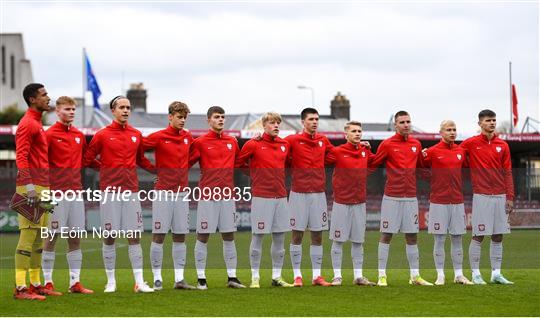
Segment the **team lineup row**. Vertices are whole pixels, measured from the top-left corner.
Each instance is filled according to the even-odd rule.
[[[59,121],[44,132],[41,123],[42,112],[48,109],[50,99],[42,84],[29,84],[22,93],[30,108],[19,123],[16,134],[17,192],[28,197],[28,204],[37,204],[43,190],[81,190],[81,168],[88,167],[99,169],[99,186],[102,191],[115,187],[138,192],[137,166],[157,174],[156,190],[174,190],[188,186],[188,169],[198,161],[201,171],[199,188],[234,189],[234,168],[248,170],[252,188],[251,213],[252,237],[249,254],[252,274],[251,288],[259,288],[259,272],[264,234],[272,234],[272,285],[283,287],[302,286],[301,260],[303,234],[309,229],[311,236],[312,285],[335,286],[342,284],[341,265],[343,243],[350,240],[355,284],[387,286],[386,267],[392,234],[405,232],[407,258],[410,269],[410,285],[434,285],[420,277],[417,235],[419,230],[416,191],[416,168],[429,168],[431,188],[428,231],[435,236],[434,255],[437,272],[436,285],[444,285],[444,244],[447,233],[451,235],[451,251],[456,284],[486,284],[479,272],[481,244],[485,236],[491,236],[490,256],[492,269],[491,283],[512,284],[501,273],[503,234],[509,233],[508,215],[513,209],[513,188],[509,146],[495,134],[496,116],[490,109],[479,112],[481,134],[456,145],[456,124],[450,120],[442,121],[440,129],[442,140],[436,145],[423,151],[419,141],[411,137],[411,118],[406,111],[398,111],[394,118],[396,134],[382,142],[375,153],[362,140],[362,124],[354,120],[344,125],[347,143],[334,147],[326,137],[317,133],[319,117],[317,109],[307,108],[300,113],[304,131],[282,139],[278,135],[282,116],[272,111],[261,117],[264,133],[246,142],[241,150],[236,139],[224,133],[225,110],[217,105],[207,110],[209,133],[195,139],[184,128],[189,112],[188,105],[174,101],[169,107],[169,127],[144,137],[128,123],[131,108],[130,101],[125,96],[118,96],[109,101],[113,122],[96,133],[88,146],[82,133],[71,125],[75,116],[76,102],[68,97],[60,97],[55,104]],[[130,259],[135,280],[134,292],[152,292],[163,288],[161,272],[164,240],[167,233],[172,231],[175,289],[208,289],[205,275],[209,234],[221,232],[229,288],[246,288],[236,277],[237,257],[235,242],[235,201],[213,199],[198,202],[194,254],[198,281],[195,288],[184,280],[186,253],[185,235],[189,232],[189,203],[182,200],[158,200],[152,202],[152,241],[150,251],[154,287],[149,287],[143,278],[143,253],[138,237],[128,238]],[[36,224],[19,215],[20,237],[15,256],[16,278],[15,298],[44,300],[46,295],[59,295],[52,282],[57,234],[53,239],[42,241],[39,228],[47,226],[52,233],[61,228],[85,228],[83,201],[60,201],[51,217],[46,213]],[[371,170],[385,164],[387,177],[381,208],[380,237],[378,252],[379,280],[375,284],[362,275],[363,247],[366,222],[366,178]],[[101,202],[100,207],[101,228],[108,230],[142,230],[141,204],[134,196],[126,200]],[[473,188],[472,240],[469,248],[472,282],[463,275],[462,235],[466,232],[461,170],[465,165],[470,168]],[[70,272],[70,292],[92,293],[79,282],[82,259],[79,238],[69,238],[67,256]],[[116,255],[115,238],[104,238],[102,251],[107,281],[105,292],[116,292],[115,265]],[[329,283],[320,275],[323,256],[322,232],[329,229],[334,277]],[[293,231],[289,249],[294,275],[293,285],[280,276],[285,254],[284,239],[287,231]],[[331,223],[326,204],[325,166],[334,166],[332,181],[334,196]],[[289,194],[285,186],[286,167],[291,167],[292,182]],[[156,153],[154,165],[143,154],[151,148]],[[40,266],[43,270],[45,285],[41,285]],[[27,271],[30,275],[30,287],[26,287]]]

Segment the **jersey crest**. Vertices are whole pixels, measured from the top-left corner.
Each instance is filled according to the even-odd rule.
[[[285,146],[281,146],[280,149],[281,147],[282,152],[285,152],[286,148]]]
[[[81,141],[79,137],[75,137],[75,140],[77,144],[80,144],[80,140]]]
[[[227,144],[227,148],[230,150],[232,150],[232,144],[228,143]]]
[[[132,136],[131,139],[134,143],[137,141],[137,137],[136,136]]]

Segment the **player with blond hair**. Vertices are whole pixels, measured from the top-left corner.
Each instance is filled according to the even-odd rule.
[[[354,275],[353,284],[370,286],[376,285],[364,277],[362,269],[363,265],[363,245],[365,237],[366,221],[366,185],[369,164],[374,157],[369,148],[361,144],[362,132],[362,124],[357,121],[351,121],[345,124],[346,143],[332,149],[326,158],[326,163],[335,166],[332,180],[334,195],[334,202],[331,217],[330,229],[329,234],[332,241],[331,255],[334,272],[333,285],[338,286],[342,284],[341,268],[343,251],[343,244],[351,240],[351,255]]]
[[[260,138],[250,140],[244,144],[236,160],[236,167],[248,166],[250,170],[249,174],[252,181],[252,193],[251,220],[252,238],[250,246],[250,259],[252,278],[251,288],[260,288],[260,276],[259,272],[262,252],[262,247],[264,234],[272,234],[271,256],[272,260],[272,286],[290,287],[294,286],[282,280],[281,273],[285,252],[284,245],[285,233],[289,231],[289,213],[287,201],[287,191],[285,185],[285,169],[287,164],[290,148],[289,143],[283,139],[279,137],[279,129],[282,119],[278,113],[268,112],[261,117],[264,132]]]
[[[440,126],[441,141],[437,144],[422,151],[422,166],[431,168],[430,184],[431,188],[428,222],[428,232],[434,235],[434,246],[433,253],[437,275],[436,285],[445,285],[444,267],[445,257],[445,242],[448,232],[451,237],[451,255],[454,271],[454,283],[468,285],[472,284],[463,274],[463,256],[462,237],[466,232],[466,219],[463,196],[462,170],[466,162],[465,150],[455,143],[457,135],[456,124],[451,120],[444,120]]]
[[[83,155],[87,146],[84,134],[73,125],[77,105],[73,98],[66,96],[60,96],[56,102],[56,114],[59,120],[46,131],[48,143],[48,154],[50,169],[50,177],[51,189],[64,192],[82,190],[81,173],[83,162]],[[44,240],[44,246],[42,258],[42,267],[45,283],[47,288],[54,290],[54,286],[52,277],[55,260],[55,247],[59,231],[66,230],[78,235],[71,235],[67,238],[68,250],[66,254],[69,271],[69,293],[93,294],[92,290],[83,287],[80,281],[80,276],[83,257],[80,245],[80,233],[85,230],[85,215],[84,200],[76,198],[75,200],[60,200],[54,209],[54,213],[50,216],[49,229],[53,236]]]

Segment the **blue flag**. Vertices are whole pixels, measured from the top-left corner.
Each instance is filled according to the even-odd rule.
[[[86,67],[87,85],[87,90],[92,92],[93,98],[94,108],[100,109],[100,107],[98,99],[101,95],[101,92],[98,84],[92,69],[88,57],[85,52]]]

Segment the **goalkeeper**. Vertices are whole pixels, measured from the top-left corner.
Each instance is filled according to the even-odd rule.
[[[46,136],[41,123],[43,112],[48,110],[50,100],[46,88],[41,84],[33,83],[26,86],[23,91],[23,96],[29,108],[20,121],[15,135],[16,151],[16,163],[18,170],[16,184],[16,192],[28,197],[28,204],[37,206],[42,191],[48,189],[49,182],[48,175],[48,160]],[[14,292],[14,299],[45,300],[45,295],[53,295],[57,293],[48,290],[41,284],[40,275],[42,245],[42,239],[40,233],[40,227],[47,226],[48,215],[46,212],[35,224],[19,214],[18,219],[20,234],[19,241],[16,248],[15,261],[16,288]],[[27,272],[29,272],[30,280],[30,287],[26,285]]]

